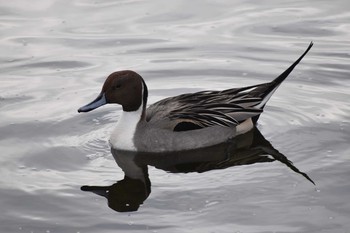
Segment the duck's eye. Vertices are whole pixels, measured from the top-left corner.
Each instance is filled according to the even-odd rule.
[[[121,84],[116,84],[115,87],[114,85],[112,89],[115,90],[120,88],[121,86]]]

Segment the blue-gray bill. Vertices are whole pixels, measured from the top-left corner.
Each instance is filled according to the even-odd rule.
[[[81,112],[88,112],[97,108],[106,104],[107,102],[105,96],[104,92],[103,94],[102,92],[97,98],[90,103],[86,105],[79,108],[78,110],[79,114]]]

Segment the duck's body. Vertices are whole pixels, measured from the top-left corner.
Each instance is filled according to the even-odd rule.
[[[219,91],[205,91],[166,98],[151,105],[146,109],[148,90],[143,78],[133,71],[121,71],[113,73],[108,77],[99,96],[91,103],[80,108],[78,112],[86,112],[108,103],[116,103],[123,106],[123,112],[110,139],[112,149],[145,152],[164,152],[188,150],[210,146],[221,143],[238,135],[249,131],[256,123],[265,105],[274,92],[311,48],[313,44],[311,43],[303,55],[284,72],[271,82],[247,87],[230,89]]]

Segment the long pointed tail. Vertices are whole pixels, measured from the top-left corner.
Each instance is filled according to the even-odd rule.
[[[268,83],[262,84],[258,86],[249,93],[250,96],[255,97],[259,97],[263,100],[260,103],[255,106],[256,108],[263,109],[266,104],[276,90],[279,86],[288,76],[293,70],[296,66],[303,58],[309,51],[313,45],[312,41],[304,53],[286,70],[275,79],[272,81]],[[252,118],[254,124],[259,120],[260,114]]]
[[[269,83],[264,84],[254,89],[251,94],[255,97],[257,95],[263,99],[256,107],[262,109],[275,91],[279,86],[288,76],[303,58],[309,51],[313,45],[312,41],[304,53],[286,70],[275,79]]]
[[[306,50],[291,66],[281,74],[274,80],[270,83],[272,83],[277,86],[284,81],[293,70],[296,66],[303,58],[309,51],[313,45],[313,43],[312,41]]]

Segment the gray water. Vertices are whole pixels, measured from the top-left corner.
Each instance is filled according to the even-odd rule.
[[[0,89],[0,163],[0,233],[19,232],[199,232],[350,232],[350,165],[349,161],[350,121],[350,49],[350,5],[347,0],[329,1],[242,1],[139,1],[45,0],[23,1],[16,0],[0,2]],[[107,75],[115,70],[132,69],[141,74],[148,85],[151,103],[168,96],[207,89],[221,89],[244,86],[270,81],[286,69],[306,48],[311,40],[315,46],[272,97],[259,121],[258,127],[262,135],[300,170],[311,177],[316,186],[278,161],[229,167],[205,172],[171,173],[149,165],[148,172],[152,191],[136,212],[119,213],[108,207],[106,198],[79,189],[84,185],[109,186],[124,178],[124,172],[116,163],[109,150],[108,137],[120,115],[120,106],[104,107],[87,114],[78,114],[76,110],[96,97]]]

